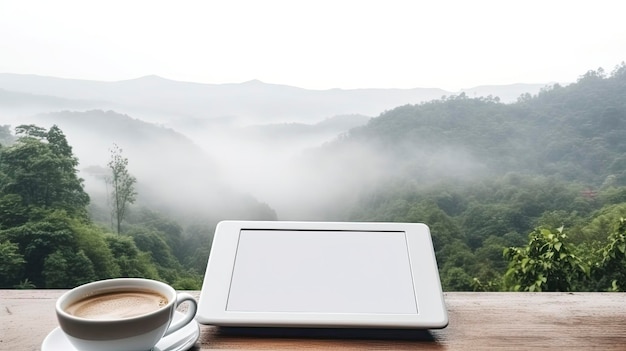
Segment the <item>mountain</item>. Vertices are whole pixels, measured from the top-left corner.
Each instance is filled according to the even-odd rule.
[[[169,128],[142,121],[113,111],[90,110],[81,112],[71,111],[53,112],[34,116],[29,122],[48,128],[53,125],[59,126],[66,136],[68,141],[80,163],[81,177],[85,178],[85,187],[95,205],[106,209],[106,198],[107,189],[103,178],[113,144],[117,144],[123,151],[123,156],[129,159],[128,169],[130,173],[137,178],[138,198],[139,203],[175,215],[180,218],[213,218],[230,217],[243,218],[260,217],[259,213],[269,213],[272,219],[271,210],[243,192],[232,188],[212,158],[200,147],[187,137]]]
[[[317,211],[324,217],[341,215],[339,204],[348,210],[369,196],[381,201],[371,194],[395,186],[399,193],[406,193],[412,189],[425,189],[444,183],[459,184],[484,181],[489,184],[499,177],[518,174],[533,177],[545,177],[554,181],[561,181],[592,189],[626,185],[626,65],[609,77],[596,74],[585,75],[578,82],[565,86],[556,85],[533,96],[527,96],[512,104],[503,104],[492,98],[471,98],[466,95],[456,96],[421,104],[399,106],[372,119],[364,126],[351,129],[346,135],[309,152],[298,160],[298,177],[302,181],[283,191],[309,205],[317,204]],[[288,207],[292,213],[298,213],[296,204]],[[287,208],[285,203],[277,209]],[[528,203],[529,212],[533,205]]]
[[[169,124],[176,128],[176,123],[189,119],[226,119],[239,124],[261,124],[283,122],[315,123],[336,115],[359,114],[369,116],[374,116],[401,105],[414,104],[460,93],[431,88],[397,89],[346,89],[310,90],[289,86],[264,83],[256,80],[235,84],[205,84],[174,81],[155,76],[148,76],[129,80],[112,82],[92,81],[5,73],[0,75],[0,88],[11,92],[82,101],[101,101],[101,106],[88,105],[92,108],[111,109],[148,121]],[[513,101],[523,93],[535,94],[544,84],[516,84],[518,85],[481,87],[463,90],[471,96],[491,95],[500,97],[503,102]]]
[[[112,108],[115,106],[113,103],[105,101],[73,99],[49,95],[44,95],[29,93],[11,91],[4,89],[0,89],[0,114],[6,114],[6,119],[13,118],[15,114],[24,115],[30,115],[57,110],[79,109]]]
[[[128,95],[124,101],[90,95],[62,96],[47,92],[20,92],[6,88],[0,94],[2,125],[11,117],[14,122],[60,125],[80,162],[81,176],[85,178],[91,199],[103,207],[106,188],[101,177],[113,142],[118,144],[129,161],[129,170],[138,179],[139,202],[179,220],[194,216],[212,224],[221,219],[237,219],[396,222],[421,222],[429,224],[444,289],[467,290],[494,290],[504,288],[502,275],[510,265],[511,255],[502,256],[504,248],[517,247],[556,237],[560,246],[594,266],[593,256],[603,261],[623,238],[623,220],[626,214],[626,68],[624,63],[609,76],[592,70],[567,87],[555,84],[535,94],[524,94],[512,103],[504,103],[486,88],[484,97],[469,91],[419,103],[402,103],[373,116],[353,113],[309,120],[273,121],[269,118],[240,125],[233,117],[206,118],[202,116],[177,114],[180,129],[156,120],[172,117],[158,108],[167,101],[156,101],[151,120],[119,111],[136,97]],[[212,230],[187,226],[190,240],[182,257],[196,256],[193,264],[201,273],[208,254],[207,237]],[[607,291],[613,282],[623,282],[601,270],[599,282],[587,274],[576,288]],[[126,92],[139,92],[172,83],[157,77],[134,80]],[[53,111],[34,115],[12,114],[13,109],[34,107]],[[261,91],[267,86],[256,81],[229,87]],[[114,103],[116,111],[86,108],[93,104]],[[0,138],[9,145],[8,127],[2,126]],[[557,253],[544,262],[561,262]],[[82,103],[84,110],[72,107]],[[179,83],[182,89],[189,83]]]
[[[128,153],[132,171],[137,173],[139,183],[149,183],[151,187],[143,194],[163,194],[170,204],[193,203],[195,208],[214,208],[215,189],[227,187],[241,194],[247,194],[277,210],[281,218],[320,218],[310,214],[309,207],[333,208],[327,205],[328,196],[357,190],[383,173],[399,171],[405,163],[401,158],[383,162],[373,145],[353,144],[353,149],[327,154],[314,162],[304,162],[315,150],[338,139],[345,139],[349,130],[380,123],[392,111],[398,111],[398,106],[415,106],[444,97],[449,100],[458,93],[426,88],[404,89],[351,89],[308,90],[289,86],[264,83],[256,80],[237,84],[205,84],[174,81],[155,76],[115,82],[103,82],[14,74],[0,74],[0,118],[3,124],[43,123],[47,126],[56,122],[67,134],[83,166],[105,165],[111,143],[115,142]],[[501,95],[499,102],[511,102],[524,93],[533,94],[544,86],[519,84],[508,86],[489,86],[463,90],[463,96],[470,98],[483,95],[493,97]],[[290,195],[298,196],[299,200],[295,204]],[[457,160],[464,160],[462,152]],[[90,184],[99,184],[91,178]]]

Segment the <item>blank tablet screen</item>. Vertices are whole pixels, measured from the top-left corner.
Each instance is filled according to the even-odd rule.
[[[239,237],[226,308],[227,311],[246,312],[354,313],[389,314],[417,314],[418,309],[405,232],[399,231],[268,230],[261,229],[241,229]]]

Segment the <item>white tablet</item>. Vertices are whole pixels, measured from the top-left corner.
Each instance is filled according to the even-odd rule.
[[[222,221],[217,226],[200,297],[196,319],[203,324],[226,326],[324,327],[420,328],[426,329],[447,327],[448,320],[429,228],[425,224],[413,223],[295,222],[267,221]]]

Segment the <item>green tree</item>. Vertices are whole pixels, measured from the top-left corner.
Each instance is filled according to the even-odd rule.
[[[607,245],[600,251],[601,260],[592,272],[597,279],[604,283],[605,287],[611,290],[618,290],[622,291],[626,290],[626,221],[623,217],[618,220],[617,227],[609,235]],[[607,281],[610,282],[610,287],[607,286]]]
[[[150,251],[143,249],[134,233],[140,232],[139,228],[144,227],[152,230],[157,233],[164,240],[172,254],[179,260],[183,260],[186,256],[182,250],[183,234],[183,229],[180,224],[158,212],[145,207],[141,207],[131,215],[127,216],[127,223],[131,225],[127,233],[135,238],[135,242],[142,251]]]
[[[575,289],[577,282],[590,273],[590,265],[574,254],[574,246],[569,243],[562,226],[555,231],[539,228],[530,233],[528,246],[522,247],[511,247],[504,250],[504,254],[509,262],[508,268],[504,276],[504,285],[507,290],[522,291],[570,291]]]
[[[184,258],[182,262],[185,266],[200,274],[204,274],[208,262],[208,258],[211,250],[215,228],[215,224],[195,224],[187,227],[185,239],[182,250],[184,254]]]
[[[19,253],[19,249],[18,245],[9,241],[0,242],[0,288],[4,288],[12,286],[18,282],[25,263],[23,256]]]
[[[106,232],[101,228],[94,225],[73,219],[68,222],[71,229],[75,234],[76,242],[76,248],[84,253],[93,264],[94,272],[97,279],[105,279],[120,276],[120,269],[105,239]]]
[[[0,231],[0,240],[7,240],[18,245],[19,252],[25,260],[24,269],[25,276],[20,279],[26,278],[38,287],[45,287],[45,279],[43,275],[44,263],[48,256],[56,251],[68,248],[72,248],[76,241],[75,236],[69,225],[66,212],[59,210],[47,213],[36,221],[30,221],[22,225],[10,228]]]
[[[27,222],[29,217],[28,211],[28,207],[23,205],[22,197],[18,194],[8,194],[4,195],[0,195],[0,229],[13,227],[21,225]]]
[[[121,233],[121,225],[126,215],[127,206],[135,201],[137,193],[134,186],[137,179],[128,172],[128,159],[122,156],[122,149],[115,144],[111,150],[111,158],[108,165],[112,173],[106,182],[112,187],[111,191],[112,223],[114,223],[118,234]]]
[[[119,273],[121,277],[134,277],[154,279],[159,280],[160,277],[156,268],[152,261],[149,253],[141,252],[137,247],[132,237],[121,235],[109,235],[105,235],[105,240],[120,270]]]
[[[9,146],[0,148],[0,287],[34,288],[68,288],[94,280],[123,276],[142,277],[159,279],[158,265],[152,261],[153,254],[160,259],[171,259],[174,263],[167,269],[168,277],[197,279],[189,274],[178,275],[176,271],[183,271],[182,267],[172,255],[167,243],[160,233],[155,236],[142,236],[142,243],[150,252],[138,250],[132,238],[118,236],[113,238],[91,222],[86,209],[90,199],[83,189],[82,180],[77,175],[78,160],[72,155],[72,149],[61,130],[56,125],[48,130],[34,125],[23,125],[16,128],[17,140]],[[134,179],[126,170],[127,160],[121,157],[121,150],[115,148],[110,166],[117,182],[118,195],[124,193],[123,205],[117,213],[122,221],[126,203],[134,201]],[[182,227],[165,222],[154,222],[170,233],[176,243],[181,240]],[[160,255],[165,251],[170,255]],[[146,226],[148,232],[153,230]]]
[[[441,278],[442,286],[447,291],[464,291],[471,290],[472,286],[472,278],[467,274],[463,268],[459,267],[451,267],[445,271]]]
[[[46,288],[61,288],[74,287],[95,280],[95,274],[92,263],[82,250],[75,252],[67,250],[59,250],[51,254],[45,259],[43,273]]]
[[[54,126],[48,131],[43,128],[32,125],[21,125],[16,128],[17,141],[13,145],[2,149],[0,161],[0,172],[4,178],[0,194],[0,202],[6,205],[7,201],[15,204],[14,212],[23,214],[33,208],[54,209],[62,209],[73,215],[79,215],[87,219],[86,207],[89,202],[89,197],[83,188],[83,180],[78,177],[78,160],[72,155],[72,151],[64,135],[58,127]],[[15,226],[14,216],[7,220]],[[20,203],[15,203],[19,196]],[[12,196],[8,200],[5,196]]]
[[[133,227],[127,234],[132,237],[136,245],[139,250],[148,253],[152,256],[152,260],[159,266],[165,268],[180,268],[179,262],[172,253],[170,248],[164,239],[163,234],[146,227]]]
[[[68,263],[61,251],[57,251],[47,256],[44,262],[43,270],[42,274],[44,278],[45,282],[45,287],[50,288],[62,288],[66,286],[68,278],[67,275],[68,267]]]

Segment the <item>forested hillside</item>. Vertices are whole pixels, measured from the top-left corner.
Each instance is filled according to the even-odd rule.
[[[365,143],[372,152],[359,159],[349,159],[352,164],[361,164],[370,160],[376,164],[378,174],[351,205],[344,208],[343,219],[355,221],[403,221],[428,223],[432,229],[444,286],[448,289],[525,289],[533,284],[518,284],[510,271],[507,281],[501,281],[509,263],[514,266],[514,256],[503,257],[503,248],[525,245],[529,240],[537,240],[535,228],[547,228],[546,236],[557,237],[558,228],[563,226],[563,248],[568,247],[582,262],[571,263],[584,278],[574,279],[567,289],[626,289],[626,281],[607,282],[599,267],[610,257],[617,255],[618,270],[625,271],[622,216],[626,215],[626,69],[623,64],[609,75],[601,70],[587,72],[575,85],[550,87],[535,96],[524,95],[514,104],[503,104],[493,97],[471,99],[464,95],[447,97],[422,104],[401,106],[373,119],[364,127],[353,129],[348,136],[311,155],[308,161],[313,164],[329,154],[339,155]],[[527,257],[526,261],[557,266],[556,262],[537,257]],[[358,182],[364,175],[358,172],[349,183]],[[549,257],[559,260],[560,256],[556,249]],[[545,283],[532,289],[547,288]],[[550,245],[539,245],[542,250]],[[538,271],[536,278],[542,280]]]
[[[282,203],[235,192],[211,192],[220,170],[202,156],[189,157],[194,145],[172,131],[165,131],[110,111],[67,112],[45,115],[46,121],[64,123],[74,135],[82,135],[88,141],[112,128],[127,144],[134,140],[150,152],[124,154],[130,165],[143,163],[148,171],[137,178],[138,202],[132,205],[119,233],[112,229],[104,199],[87,193],[80,175],[78,154],[86,154],[87,142],[70,143],[61,128],[30,125],[15,128],[15,133],[6,125],[0,131],[0,287],[67,287],[94,279],[117,276],[145,276],[165,280],[180,288],[198,288],[208,258],[214,225],[221,219],[256,219],[424,222],[431,227],[444,290],[626,290],[626,136],[626,65],[622,64],[609,74],[600,69],[586,73],[573,85],[547,87],[536,95],[524,94],[514,103],[504,104],[495,96],[471,98],[463,94],[391,109],[329,142],[281,162],[282,167],[264,194],[280,195]],[[160,185],[175,194],[188,186],[200,198],[210,198],[238,212],[204,208],[201,216],[189,216],[160,202],[157,187],[146,186],[152,178],[164,178]],[[259,177],[263,162],[241,170],[243,176]],[[271,140],[262,127],[247,130],[261,139]],[[155,133],[172,133],[166,138],[149,139]],[[228,157],[231,150],[216,149]],[[188,199],[190,207],[203,207]],[[280,128],[270,129],[281,138]],[[294,124],[284,129],[305,128]]]
[[[55,125],[48,129],[34,125],[23,125],[15,128],[15,137],[6,125],[0,128],[2,140],[0,148],[0,287],[33,288],[58,288],[71,287],[94,280],[115,277],[146,277],[166,281],[180,289],[199,289],[211,246],[212,233],[217,219],[216,213],[200,218],[204,208],[185,218],[185,227],[174,219],[183,219],[180,213],[170,212],[167,217],[162,210],[170,208],[157,201],[161,198],[156,190],[144,195],[141,201],[128,203],[134,207],[124,218],[121,226],[113,225],[115,209],[106,208],[116,196],[112,193],[103,195],[108,199],[94,205],[84,188],[84,181],[79,176],[79,161],[62,130]],[[276,218],[272,210],[252,199],[224,199],[226,213],[252,218],[272,220]],[[159,162],[153,162],[153,171],[167,164],[162,152]],[[228,203],[235,201],[240,205],[237,211],[230,209]],[[243,197],[234,193],[222,192],[218,195]],[[132,192],[143,191],[151,187],[136,187]],[[104,168],[105,176],[113,170],[109,161],[110,169]],[[122,164],[127,164],[128,159],[121,154]],[[113,189],[108,179],[106,189]]]

